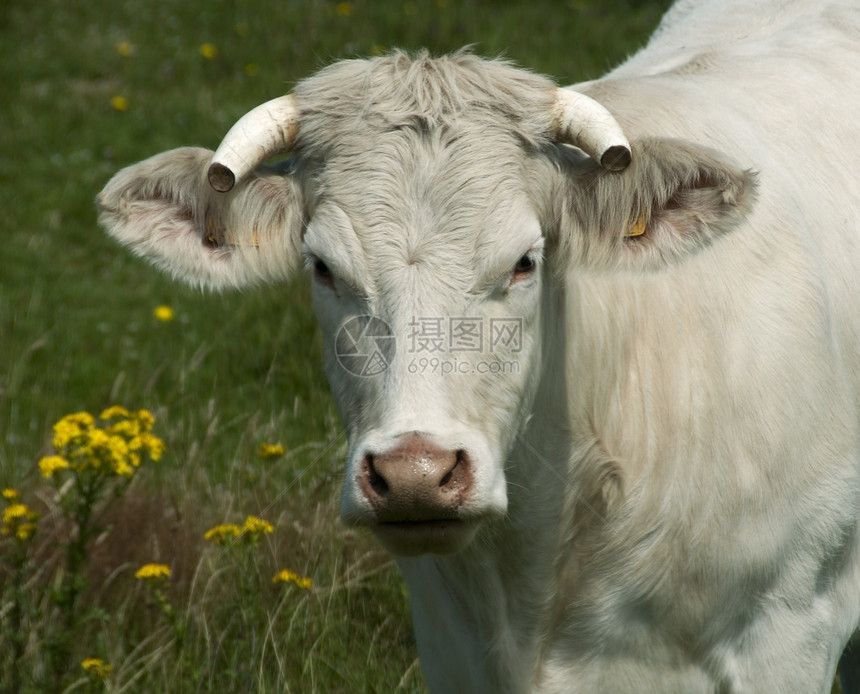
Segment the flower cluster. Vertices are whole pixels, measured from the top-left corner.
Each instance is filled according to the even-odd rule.
[[[222,546],[230,545],[239,536],[240,530],[239,525],[233,524],[220,524],[208,530],[204,535],[204,539],[212,542],[217,545]]]
[[[277,458],[284,455],[285,451],[285,447],[281,444],[274,444],[263,442],[258,446],[257,453],[258,457],[267,460]]]
[[[287,569],[283,569],[273,577],[272,582],[275,583],[292,583],[303,589],[310,589],[312,586],[312,581],[310,578],[301,576]]]
[[[227,547],[239,542],[253,546],[257,545],[262,537],[273,532],[274,528],[271,524],[264,520],[255,516],[248,516],[241,527],[235,524],[220,524],[207,531],[203,538],[219,546]]]
[[[2,514],[2,524],[0,530],[3,534],[10,535],[23,542],[31,538],[37,529],[36,521],[39,515],[19,500],[21,495],[14,489],[8,488],[3,490],[2,495],[8,504]]]
[[[103,681],[109,676],[112,670],[112,666],[106,663],[99,658],[87,658],[82,661],[81,666],[93,679]]]
[[[164,442],[151,433],[155,418],[146,409],[133,412],[119,406],[113,406],[101,413],[98,420],[88,412],[81,412],[65,416],[54,425],[53,445],[58,454],[42,458],[38,465],[43,478],[51,478],[59,471],[70,469],[79,474],[89,471],[108,476],[132,477],[146,455],[154,461],[159,460],[164,450]]]
[[[175,316],[175,312],[170,306],[164,305],[159,305],[154,309],[153,314],[156,319],[161,322],[168,322],[173,320]]]
[[[149,563],[142,566],[135,574],[135,578],[139,580],[145,580],[153,582],[159,582],[163,580],[167,580],[171,574],[170,568],[166,565],[162,564]]]

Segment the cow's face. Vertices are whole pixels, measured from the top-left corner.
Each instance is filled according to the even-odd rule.
[[[384,544],[398,554],[451,553],[467,546],[483,522],[506,513],[510,489],[504,475],[513,443],[529,417],[540,378],[563,379],[564,368],[546,376],[544,333],[568,318],[545,310],[547,295],[564,293],[563,274],[547,267],[605,272],[659,268],[697,250],[736,224],[748,208],[750,177],[714,153],[689,144],[653,139],[638,142],[631,166],[629,146],[614,119],[599,104],[508,66],[465,55],[435,61],[396,54],[387,59],[345,62],[300,85],[295,94],[257,108],[235,124],[217,152],[189,148],[169,151],[119,172],[99,195],[100,222],[116,238],[172,274],[194,284],[229,288],[282,279],[304,264],[311,278],[315,308],[323,331],[326,369],[350,441],[341,513],[348,522],[371,526]],[[293,150],[289,167],[258,167],[273,151]],[[564,145],[577,144],[589,157]]]
[[[538,334],[545,242],[538,216],[526,191],[524,168],[515,143],[498,138],[493,149],[441,137],[431,140],[416,130],[399,130],[380,136],[360,154],[329,161],[316,182],[328,193],[312,203],[313,212],[302,243],[305,262],[312,279],[314,304],[323,333],[326,371],[350,440],[341,516],[348,522],[371,525],[383,544],[398,553],[451,552],[467,544],[482,521],[505,513],[507,502],[504,468],[507,455],[529,412],[539,369],[540,339]],[[380,170],[378,162],[388,160],[392,165]],[[475,176],[474,171],[491,171],[493,175]]]

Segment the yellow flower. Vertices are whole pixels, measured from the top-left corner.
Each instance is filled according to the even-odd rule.
[[[129,102],[127,98],[121,95],[117,95],[112,97],[110,101],[112,107],[116,110],[122,112],[127,110],[129,106]]]
[[[238,540],[255,547],[262,536],[274,532],[274,526],[262,519],[255,516],[248,516],[241,527],[235,524],[223,524],[213,527],[204,534],[204,539],[208,540],[217,545],[225,547],[232,545]]]
[[[131,56],[133,49],[132,44],[128,41],[122,41],[116,45],[116,51],[120,56],[127,57]]]
[[[60,456],[48,456],[41,459],[38,464],[40,474],[45,478],[51,478],[56,472],[69,468],[69,462]]]
[[[149,430],[154,425],[155,419],[153,415],[148,410],[144,409],[140,409],[136,414],[137,418],[141,425],[144,429]]]
[[[212,542],[220,546],[226,546],[231,544],[239,535],[241,531],[238,525],[232,524],[220,524],[207,531],[204,535],[204,539]]]
[[[10,520],[20,518],[26,516],[29,507],[22,503],[17,503],[9,506],[3,511],[3,522],[5,523]]]
[[[12,488],[5,488],[2,493],[3,498],[10,500],[16,500],[20,498],[20,495],[18,491]]]
[[[240,532],[247,535],[260,536],[274,532],[274,527],[266,521],[256,516],[248,516],[243,525]]]
[[[239,538],[243,543],[252,547],[256,547],[263,536],[273,532],[274,528],[271,524],[264,520],[255,516],[248,516],[240,530],[240,534]]]
[[[148,579],[154,581],[166,580],[170,577],[171,573],[170,569],[167,565],[150,563],[142,566],[135,574],[135,579],[144,580]]]
[[[63,449],[76,439],[83,436],[95,426],[95,420],[91,414],[87,412],[79,412],[64,417],[55,424],[53,428],[54,433],[53,444],[56,450]]]
[[[261,443],[257,450],[257,454],[260,458],[267,459],[272,459],[284,455],[285,449],[282,444],[277,444]]]
[[[162,322],[167,322],[172,321],[175,315],[174,311],[171,307],[164,305],[160,305],[155,308],[153,313],[156,319]]]
[[[135,419],[123,419],[108,426],[105,430],[108,435],[113,436],[119,436],[131,440],[139,436],[141,428],[139,422]]]
[[[70,454],[75,462],[75,469],[79,472],[89,469],[101,470],[104,462],[113,467],[113,457],[121,453],[115,449],[120,445],[121,438],[117,441],[117,437],[110,436],[107,432],[101,429],[95,428],[88,432],[86,436]]]
[[[114,405],[104,410],[100,415],[100,419],[105,420],[115,419],[120,417],[127,418],[131,416],[130,412],[125,408],[118,405]]]
[[[141,447],[147,449],[152,460],[157,462],[162,457],[165,446],[163,440],[151,434],[148,433],[141,436]]]
[[[37,527],[34,521],[38,519],[38,514],[22,503],[14,503],[5,508],[2,514],[2,526],[0,530],[4,534],[15,536],[19,540],[24,541],[29,539],[35,532]]]
[[[95,678],[101,680],[105,680],[110,674],[112,669],[111,665],[107,664],[99,658],[87,658],[80,663],[82,668]]]
[[[123,477],[132,477],[134,474],[134,469],[139,463],[139,459],[134,460],[132,461],[133,465],[126,460],[121,458],[113,460],[111,466],[116,475]]]
[[[206,59],[210,60],[215,58],[217,54],[217,48],[211,43],[205,43],[200,46],[200,54]]]
[[[309,578],[301,576],[287,569],[283,569],[273,577],[272,582],[275,583],[293,583],[300,588],[305,589],[310,589],[312,586],[312,580]]]
[[[256,76],[259,72],[259,65],[256,63],[249,63],[244,66],[244,71],[247,76],[252,77]]]
[[[36,524],[31,522],[26,522],[20,524],[17,528],[15,534],[16,538],[21,541],[26,541],[34,534],[37,528]]]
[[[341,2],[336,5],[335,10],[338,15],[344,17],[350,16],[354,11],[354,6],[349,2]]]

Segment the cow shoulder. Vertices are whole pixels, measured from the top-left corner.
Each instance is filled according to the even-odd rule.
[[[301,261],[300,241],[302,222],[301,204],[297,186],[290,176],[274,169],[261,169],[229,193],[218,193],[212,189],[207,179],[207,171],[213,152],[200,148],[181,148],[164,152],[122,170],[111,179],[96,199],[100,224],[117,240],[167,273],[190,284],[219,289],[247,286],[258,282],[279,280],[288,275]]]
[[[620,269],[654,270],[680,261],[713,243],[715,239],[737,227],[749,213],[755,198],[755,173],[742,168],[720,153],[687,141],[656,138],[634,141],[632,164],[623,173],[611,173],[594,168],[567,178],[561,240],[570,246],[572,260],[592,268],[609,270]]]

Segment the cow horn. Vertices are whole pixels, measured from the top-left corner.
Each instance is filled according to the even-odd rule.
[[[577,146],[606,169],[612,171],[620,171],[628,167],[631,160],[630,145],[617,121],[607,109],[591,98],[575,91],[557,88],[551,130],[552,137],[557,141]]]
[[[285,95],[269,101],[253,109],[238,120],[228,132],[215,152],[208,170],[208,181],[216,191],[227,192],[270,156],[290,150],[298,131],[299,108],[294,95]]]

